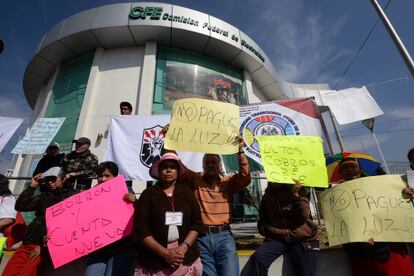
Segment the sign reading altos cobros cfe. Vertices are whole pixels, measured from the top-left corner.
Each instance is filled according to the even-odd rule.
[[[229,37],[236,42],[240,40],[239,34],[230,34],[228,30],[225,30],[217,26],[213,26],[207,22],[200,23],[196,18],[186,16],[174,15],[164,12],[162,7],[145,7],[137,6],[132,8],[129,14],[129,18],[132,20],[162,20],[176,22],[190,25],[196,27],[200,27],[204,29],[208,29],[209,31],[217,33],[225,37]],[[263,62],[265,62],[265,58],[259,51],[242,39],[241,41],[241,45],[250,51],[255,55]]]

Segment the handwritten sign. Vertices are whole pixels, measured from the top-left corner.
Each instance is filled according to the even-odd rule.
[[[46,215],[47,233],[50,238],[47,244],[55,268],[63,265],[82,256],[86,255],[128,235],[132,232],[133,217],[133,205],[123,200],[123,196],[128,192],[123,176],[118,176],[88,190],[70,197],[59,203],[46,209]]]
[[[12,151],[12,153],[17,154],[40,154],[44,153],[49,144],[51,143],[54,137],[64,122],[65,118],[37,118],[35,122],[28,133],[20,140]]]
[[[280,183],[294,183],[293,179],[300,181],[304,186],[317,187],[328,187],[328,179],[324,156],[323,152],[322,141],[320,137],[312,136],[257,136],[256,139],[258,140],[262,162],[264,167],[267,180]]]
[[[408,199],[402,197],[402,190],[406,185],[400,175],[380,175],[382,176],[365,177],[342,183],[326,191],[321,194],[321,201],[322,209],[328,235],[328,239],[331,246],[352,242],[365,242],[372,238],[376,241],[389,242],[414,242],[414,208],[412,202]]]
[[[239,134],[239,107],[232,104],[209,100],[190,98],[192,99],[184,99],[175,101],[172,111],[172,117],[169,129],[166,135],[164,147],[170,149],[194,152],[200,152],[220,154],[232,154],[238,152],[238,145],[234,138]]]

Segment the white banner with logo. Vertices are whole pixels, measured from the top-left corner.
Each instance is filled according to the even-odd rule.
[[[17,154],[43,154],[59,130],[63,123],[66,118],[37,118],[36,120],[28,132],[18,143],[12,151],[12,153]]]
[[[5,145],[6,145],[23,121],[23,119],[17,118],[4,117],[0,117],[0,152],[2,151]]]
[[[245,151],[246,155],[261,164],[259,144],[255,137],[260,136],[285,135],[297,135],[318,136],[322,137],[322,128],[320,122],[318,113],[316,112],[314,99],[309,99],[289,100],[244,106],[240,107],[240,132],[245,141]]]
[[[164,134],[161,128],[170,122],[170,115],[131,115],[129,116],[116,116],[112,117],[111,124],[104,156],[104,161],[114,161],[119,167],[119,173],[125,176],[126,180],[140,180],[142,181],[153,180],[149,175],[149,169],[154,161],[158,160],[163,153]],[[196,153],[178,152],[179,157],[186,166],[194,171],[202,171],[202,153]]]

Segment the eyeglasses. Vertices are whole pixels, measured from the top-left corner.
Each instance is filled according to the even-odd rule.
[[[44,178],[44,182],[46,183],[53,182],[53,183],[57,180],[57,176],[48,176]]]

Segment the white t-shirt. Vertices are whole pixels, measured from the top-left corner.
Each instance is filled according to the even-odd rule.
[[[13,197],[15,196],[9,195],[11,196],[0,197],[0,219],[9,218],[16,219],[16,216],[17,212],[15,209],[15,205],[16,199]]]

